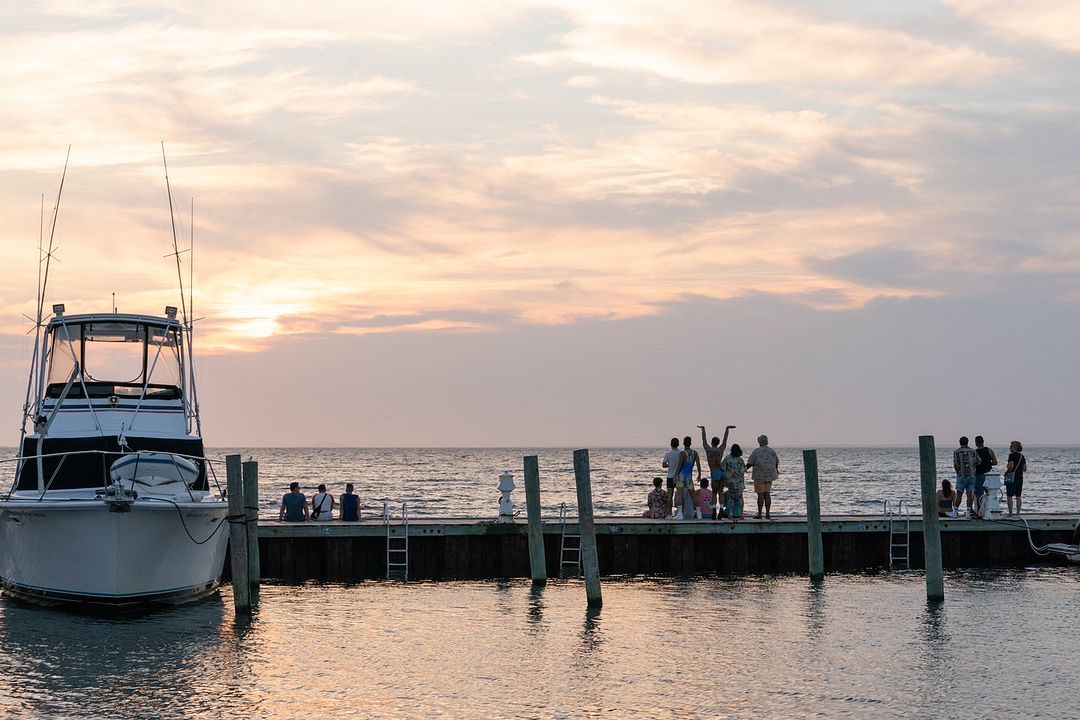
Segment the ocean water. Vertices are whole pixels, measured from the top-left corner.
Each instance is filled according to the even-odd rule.
[[[928,606],[921,573],[828,576],[818,588],[799,576],[728,578],[605,580],[603,610],[588,611],[580,581],[553,581],[538,590],[520,581],[266,585],[252,620],[235,621],[229,596],[129,618],[88,617],[0,599],[0,716],[16,718],[530,718],[1054,718],[1077,718],[1080,676],[1075,670],[1080,625],[1074,621],[1080,569],[1060,567],[945,573],[946,602]]]
[[[291,481],[299,481],[302,491],[311,496],[321,482],[336,496],[348,481],[354,483],[368,514],[379,514],[384,500],[397,508],[406,501],[410,517],[495,517],[498,513],[498,476],[504,469],[514,472],[517,486],[512,495],[516,508],[524,512],[523,456],[535,454],[539,457],[543,515],[557,518],[560,502],[576,507],[572,448],[356,449],[346,448],[227,448],[207,451],[212,458],[236,452],[259,461],[261,517],[276,517],[281,498]],[[861,448],[818,448],[818,459],[822,512],[826,514],[880,514],[884,500],[908,499],[919,512],[919,448]],[[665,448],[593,448],[590,457],[594,512],[598,515],[640,515],[654,476],[665,476],[660,464]],[[1033,447],[1024,449],[1029,464],[1024,486],[1024,508],[1031,512],[1080,512],[1080,447]],[[773,487],[773,512],[779,515],[806,513],[802,449],[777,447],[782,473]],[[938,449],[938,478],[954,478],[951,446]],[[995,448],[1001,464],[1007,457],[1006,447]],[[223,465],[217,471],[224,485]]]

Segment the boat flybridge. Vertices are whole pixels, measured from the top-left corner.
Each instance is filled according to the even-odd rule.
[[[47,602],[73,602],[115,606],[185,602],[212,592],[220,581],[227,541],[227,509],[203,449],[190,349],[190,327],[176,319],[176,308],[168,307],[163,317],[120,313],[65,315],[64,305],[55,305],[31,369],[23,432],[10,492],[0,496],[0,580],[7,592]]]

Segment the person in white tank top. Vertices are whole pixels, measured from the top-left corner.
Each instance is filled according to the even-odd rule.
[[[334,497],[326,492],[326,485],[321,483],[318,487],[318,492],[312,498],[312,505],[311,520],[319,522],[324,522],[333,520],[333,511],[335,504]]]

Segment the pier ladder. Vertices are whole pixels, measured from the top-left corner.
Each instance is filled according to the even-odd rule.
[[[567,533],[567,508],[566,503],[561,503],[559,516],[561,528],[560,555],[560,578],[571,576],[575,577],[581,575],[581,538],[579,533]]]
[[[409,559],[409,529],[407,509],[407,504],[403,501],[401,512],[401,524],[391,524],[391,517],[388,504],[384,500],[383,507],[383,517],[386,530],[386,551],[387,579],[400,579],[404,581],[408,581]]]
[[[894,508],[889,500],[884,500],[884,513],[888,520],[889,526],[889,536],[888,559],[890,570],[902,565],[906,568],[910,568],[910,513],[906,500],[900,499]]]

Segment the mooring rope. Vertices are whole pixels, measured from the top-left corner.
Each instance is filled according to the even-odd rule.
[[[212,539],[226,522],[233,524],[245,524],[245,517],[243,514],[237,515],[227,515],[219,521],[209,536],[202,541],[196,540],[189,530],[183,515],[183,511],[175,501],[164,498],[146,496],[139,499],[163,502],[170,504],[176,509],[182,525],[187,535],[192,542],[197,545],[202,545]]]

